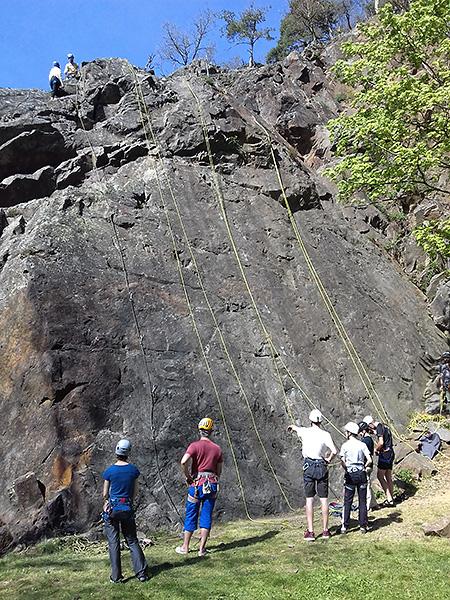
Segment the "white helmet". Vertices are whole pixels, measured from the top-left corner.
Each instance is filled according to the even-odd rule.
[[[357,435],[359,432],[359,427],[357,423],[353,422],[348,422],[345,426],[345,430],[355,435]]]
[[[362,420],[367,424],[369,425],[375,422],[373,416],[369,415]]]
[[[70,52],[67,56],[69,57],[67,58],[72,58],[75,56],[71,53]]]
[[[322,413],[319,410],[315,409],[310,412],[309,417],[310,422],[315,423],[321,423],[323,419]]]
[[[131,448],[131,443],[126,439],[120,439],[116,446],[115,452],[117,456],[122,456],[126,457],[129,455]]]

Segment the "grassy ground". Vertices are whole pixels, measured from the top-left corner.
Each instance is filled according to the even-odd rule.
[[[283,518],[255,522],[241,521],[215,527],[209,546],[211,554],[204,558],[197,558],[197,539],[189,556],[176,555],[173,548],[181,542],[178,536],[160,534],[154,537],[154,545],[145,551],[152,577],[150,581],[141,584],[133,576],[129,552],[122,552],[125,584],[111,584],[109,580],[110,569],[106,544],[88,544],[74,538],[52,541],[21,552],[13,552],[0,560],[0,598],[27,600],[57,599],[62,600],[112,600],[150,598],[154,600],[174,600],[192,598],[199,600],[257,600],[272,599],[345,600],[384,599],[447,600],[450,595],[449,561],[450,557],[450,543],[447,538],[423,537],[421,526],[424,521],[450,514],[450,476],[447,466],[438,477],[423,483],[416,495],[394,508],[377,511],[371,516],[371,529],[365,536],[361,535],[354,519],[353,529],[345,536],[335,534],[330,540],[302,541],[305,524],[304,514],[298,513]],[[332,534],[339,529],[339,519],[333,516],[330,521]]]

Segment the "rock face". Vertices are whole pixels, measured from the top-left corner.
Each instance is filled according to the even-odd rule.
[[[217,517],[224,520],[245,516],[242,490],[250,516],[273,514],[304,504],[298,441],[284,433],[291,416],[305,426],[313,402],[339,430],[349,419],[360,420],[366,413],[387,414],[400,430],[414,409],[422,408],[422,395],[435,359],[442,351],[442,336],[427,312],[424,298],[386,254],[377,238],[375,209],[343,208],[333,200],[333,187],[318,175],[331,156],[324,123],[339,110],[322,69],[293,54],[281,65],[229,72],[198,62],[161,81],[117,58],[85,64],[75,93],[53,101],[40,90],[0,90],[0,322],[1,326],[0,381],[1,424],[0,551],[44,535],[86,530],[98,521],[101,504],[102,471],[114,461],[114,443],[123,435],[133,442],[132,460],[142,473],[137,510],[140,530],[175,527],[184,508],[186,490],[178,463],[189,442],[196,438],[198,419],[209,415],[216,423],[215,439],[223,448],[225,460]],[[331,469],[334,495],[341,497],[341,469]],[[344,439],[328,424],[338,447]],[[355,349],[361,361],[348,355]],[[285,203],[293,213],[294,228]]]

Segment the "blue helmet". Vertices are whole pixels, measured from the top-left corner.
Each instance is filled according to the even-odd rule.
[[[53,62],[53,66],[54,66],[59,68],[60,66],[59,62],[55,61]]]

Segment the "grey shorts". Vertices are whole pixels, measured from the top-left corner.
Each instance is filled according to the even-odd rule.
[[[306,458],[303,467],[303,472],[305,495],[306,498],[313,498],[316,494],[321,498],[328,498],[328,470],[326,462],[323,459],[319,460],[315,460]]]

